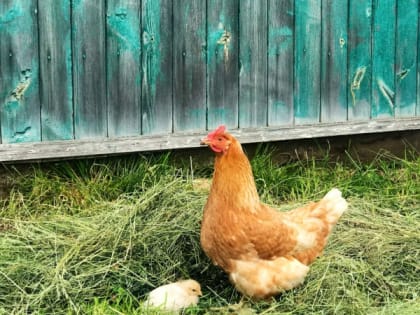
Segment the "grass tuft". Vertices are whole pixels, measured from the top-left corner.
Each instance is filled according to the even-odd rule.
[[[420,223],[420,158],[414,155],[406,159],[398,159],[384,152],[367,165],[349,156],[347,161],[338,163],[329,159],[297,161],[286,165],[276,165],[271,158],[270,149],[257,153],[252,162],[258,188],[263,200],[285,210],[319,198],[332,187],[340,187],[351,206],[334,231],[323,256],[314,263],[304,285],[267,302],[247,301],[240,310],[237,305],[241,297],[229,283],[225,274],[210,263],[200,249],[199,234],[202,209],[207,197],[207,178],[192,178],[193,170],[175,166],[168,155],[89,161],[64,162],[40,166],[35,165],[25,170],[10,169],[6,172],[8,192],[0,201],[0,314],[78,314],[159,314],[155,311],[146,311],[142,303],[145,294],[155,287],[182,278],[194,278],[201,283],[205,295],[197,307],[184,310],[185,314],[332,314],[415,314],[420,307],[419,295]],[[194,173],[203,175],[207,170],[196,169]]]

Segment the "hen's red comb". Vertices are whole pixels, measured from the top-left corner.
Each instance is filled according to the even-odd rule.
[[[221,125],[218,127],[213,131],[209,133],[207,137],[210,139],[211,139],[217,136],[225,133],[226,129],[227,128],[223,125]]]

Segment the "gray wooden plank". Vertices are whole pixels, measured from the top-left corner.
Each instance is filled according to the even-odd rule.
[[[174,69],[174,93],[173,97],[174,117],[174,131],[193,130],[202,130],[206,128],[206,50],[205,46],[206,30],[206,4],[204,1],[190,0],[180,0],[173,3],[174,34],[173,39]]]
[[[413,43],[417,43],[419,22],[419,2],[416,0],[397,1],[397,17],[396,40],[396,51],[395,62],[396,72],[395,117],[407,116],[410,117],[415,116],[417,99],[417,62],[418,58],[417,53],[417,46]]]
[[[239,92],[239,127],[246,127],[267,126],[267,21],[267,1],[242,0],[240,3],[240,20],[239,25],[240,43],[239,41],[240,57]]]
[[[322,19],[321,62],[321,122],[338,122],[347,120],[347,62],[348,34],[347,30],[348,24],[348,0],[339,1],[329,0],[322,1]]]
[[[372,39],[372,0],[349,0],[349,24],[348,47],[348,119],[351,120],[369,120],[371,115],[371,94],[372,80],[372,63],[371,65],[372,53],[371,45]]]
[[[38,47],[38,29],[36,9],[36,2],[29,0],[1,0],[0,5],[0,117],[1,134],[3,143],[37,141],[41,140],[40,116]]]
[[[142,134],[148,134],[171,133],[173,128],[172,122],[173,72],[173,47],[172,43],[173,31],[172,8],[172,0],[143,0],[142,5],[142,19],[143,43],[142,66]]]
[[[93,1],[87,0],[78,0],[72,2],[72,40],[73,62],[74,102],[74,112],[75,134],[75,139],[92,138],[102,138],[107,136],[107,107],[106,76],[105,21],[106,13],[104,0]]]
[[[294,1],[290,0],[282,1],[270,0],[268,4],[268,101],[268,125],[272,126],[293,125],[294,66],[294,40]]]
[[[221,124],[223,124],[230,128],[238,128],[238,99],[239,69],[238,65],[239,25],[238,17],[239,11],[239,0],[208,0],[207,33],[207,63],[208,67],[207,76],[208,114],[208,129],[212,129]]]
[[[141,75],[140,66],[141,42],[140,35],[140,3],[136,0],[108,0],[107,5],[107,30],[107,48],[106,58],[107,70],[107,99],[108,113],[107,117],[108,133],[108,137],[128,136],[141,134],[141,86],[140,79]]]
[[[320,91],[321,67],[320,63],[321,45],[321,0],[315,0],[313,1],[303,1],[295,2],[295,32],[297,35],[295,37],[295,90],[294,107],[295,123],[299,124],[319,122],[320,118]]]
[[[202,131],[174,134],[130,137],[126,138],[108,138],[101,141],[87,140],[54,141],[38,143],[4,144],[0,144],[0,162],[11,162],[37,160],[70,158],[117,154],[149,151],[199,147],[200,139],[207,133]],[[297,139],[302,139],[331,136],[365,134],[409,130],[420,130],[420,117],[415,118],[407,118],[361,122],[318,123],[289,127],[258,128],[238,129],[230,131],[241,143],[253,143]]]
[[[71,39],[70,0],[44,0],[38,2],[39,30],[41,89],[40,93],[41,97],[41,117],[42,141],[73,139],[73,111],[72,88]]]

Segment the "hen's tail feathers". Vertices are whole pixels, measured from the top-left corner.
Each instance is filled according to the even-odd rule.
[[[284,291],[289,290],[303,283],[306,276],[309,270],[308,266],[293,258],[279,257],[273,260],[264,260],[260,259],[248,260],[233,260],[233,270],[230,274],[230,279],[234,284],[238,291],[248,296],[259,299],[267,298]]]
[[[341,191],[336,188],[333,188],[327,193],[321,201],[323,207],[326,211],[326,219],[331,225],[335,225],[338,220],[347,208],[348,204],[346,200],[342,197]]]

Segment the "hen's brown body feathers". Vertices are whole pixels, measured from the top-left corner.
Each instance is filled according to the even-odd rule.
[[[333,188],[321,201],[287,212],[280,212],[260,202],[250,164],[238,141],[229,134],[224,133],[229,148],[216,154],[214,176],[208,200],[205,206],[201,230],[201,240],[202,248],[215,264],[224,269],[237,289],[244,294],[256,298],[266,298],[292,288],[302,283],[309,269],[307,265],[321,254],[331,230],[347,207],[347,203],[341,196],[341,192]]]

